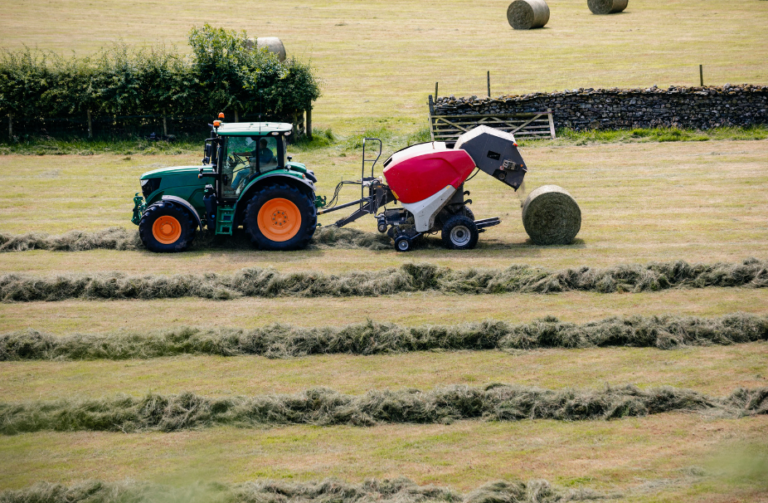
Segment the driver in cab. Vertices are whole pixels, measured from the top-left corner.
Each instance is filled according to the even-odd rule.
[[[240,184],[252,175],[257,172],[257,154],[259,166],[263,167],[275,162],[275,157],[272,151],[268,146],[267,139],[262,138],[259,143],[259,147],[258,151],[235,153],[235,155],[248,158],[249,162],[249,169],[240,170],[235,177],[230,188],[237,190]]]

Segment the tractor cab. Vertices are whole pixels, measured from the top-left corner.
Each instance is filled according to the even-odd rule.
[[[241,123],[225,123],[216,119],[209,139],[205,140],[203,166],[166,168],[146,173],[141,177],[143,197],[136,194],[133,222],[139,225],[140,237],[149,250],[163,252],[180,251],[187,248],[194,238],[195,230],[207,227],[208,233],[230,235],[241,225],[253,242],[261,249],[295,249],[305,247],[317,226],[316,200],[314,184],[317,180],[312,171],[302,164],[293,162],[287,154],[287,145],[293,128],[291,124],[275,122]]]
[[[275,170],[286,169],[287,138],[291,135],[291,124],[253,123],[221,124],[216,132],[219,148],[215,166],[220,175],[218,180],[217,195],[223,201],[236,201],[250,181],[259,176]]]

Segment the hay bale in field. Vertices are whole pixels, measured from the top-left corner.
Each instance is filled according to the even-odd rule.
[[[628,0],[588,0],[588,7],[593,14],[603,15],[608,14],[621,12],[625,10],[628,4]]]
[[[531,192],[524,203],[522,216],[525,229],[533,242],[538,245],[544,245],[571,244],[581,228],[581,214],[580,209],[574,198],[564,189],[555,185],[545,185]]]
[[[287,54],[284,45],[278,37],[260,37],[256,39],[250,38],[246,41],[246,46],[249,48],[266,49],[270,52],[276,54],[281,62],[286,60]]]
[[[515,0],[509,6],[507,12],[507,18],[510,25],[517,30],[528,30],[534,28],[540,28],[546,25],[550,16],[550,11],[548,6],[544,0]]]

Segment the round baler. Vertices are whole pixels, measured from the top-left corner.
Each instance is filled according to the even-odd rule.
[[[384,162],[383,178],[375,178],[372,166],[370,176],[366,176],[365,162],[371,162],[375,165],[378,158],[366,161],[365,140],[378,142],[380,156],[381,142],[377,139],[365,139],[363,146],[363,172],[360,182],[346,181],[339,185],[333,200],[337,197],[339,188],[344,184],[359,184],[363,186],[363,196],[360,200],[338,206],[321,209],[319,214],[359,204],[360,208],[349,216],[336,222],[339,228],[366,214],[376,215],[379,231],[387,233],[393,238],[397,251],[408,251],[413,241],[424,234],[441,232],[443,244],[450,249],[471,249],[477,244],[479,233],[500,223],[499,217],[476,220],[468,205],[473,201],[464,199],[470,193],[464,190],[464,184],[476,168],[516,190],[522,185],[527,168],[512,134],[482,125],[463,134],[452,147],[443,142],[429,142],[408,147],[395,153]],[[542,227],[558,224],[557,210],[549,213],[551,220],[538,222]],[[402,208],[386,208],[387,204],[401,202]],[[364,195],[364,189],[368,187],[368,196]]]

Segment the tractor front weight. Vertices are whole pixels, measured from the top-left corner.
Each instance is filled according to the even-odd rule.
[[[136,193],[133,199],[134,201],[133,215],[131,221],[134,225],[139,225],[143,214],[146,209],[146,205],[142,196]]]

